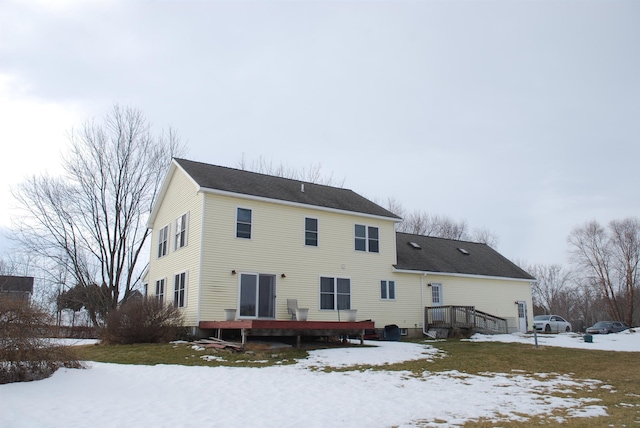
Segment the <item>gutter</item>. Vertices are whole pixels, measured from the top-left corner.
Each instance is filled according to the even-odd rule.
[[[453,273],[441,272],[425,271],[406,269],[401,269],[393,268],[393,272],[400,273],[414,274],[433,275],[459,277],[472,278],[485,279],[502,280],[524,282],[529,282],[535,281],[535,279],[513,278],[509,277],[491,276],[475,274]]]
[[[398,223],[402,221],[402,219],[398,217],[391,217],[354,211],[350,211],[342,209],[326,207],[315,205],[297,202],[283,200],[234,192],[209,188],[197,185],[197,192],[219,195],[270,203],[309,209],[314,209],[327,212],[350,215],[355,215],[378,220],[391,221]]]

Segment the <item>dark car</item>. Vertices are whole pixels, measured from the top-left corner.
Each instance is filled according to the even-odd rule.
[[[615,333],[626,330],[629,328],[625,323],[616,321],[601,321],[586,329],[586,334],[604,334]]]

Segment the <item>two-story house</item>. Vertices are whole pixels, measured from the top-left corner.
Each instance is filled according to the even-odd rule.
[[[146,276],[148,294],[183,309],[186,322],[195,332],[208,322],[224,319],[226,309],[236,309],[238,319],[291,320],[286,301],[295,298],[299,307],[309,308],[308,320],[339,321],[342,310],[357,309],[358,320],[373,320],[378,329],[393,323],[409,334],[421,334],[425,328],[425,307],[452,305],[472,306],[478,310],[507,320],[509,331],[525,330],[532,324],[530,283],[533,278],[486,245],[395,232],[395,225],[401,218],[350,190],[250,172],[181,159],[173,159],[147,225],[152,229],[151,258]]]

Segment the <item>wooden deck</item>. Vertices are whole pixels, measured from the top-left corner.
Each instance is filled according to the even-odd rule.
[[[223,330],[240,330],[242,338],[242,344],[245,345],[247,336],[296,336],[298,347],[302,336],[337,336],[346,335],[359,337],[362,345],[365,330],[371,330],[375,328],[375,323],[372,321],[357,321],[353,322],[343,321],[306,321],[284,320],[256,319],[248,319],[244,320],[224,321],[202,321],[198,324],[200,329],[216,330],[219,338]]]
[[[508,333],[508,329],[507,320],[478,310],[473,306],[436,306],[434,307],[425,307],[425,324],[428,330],[432,329],[436,331],[441,330],[448,334],[455,329],[466,329],[489,334],[503,334]]]

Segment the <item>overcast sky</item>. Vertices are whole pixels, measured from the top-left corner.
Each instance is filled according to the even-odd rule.
[[[87,118],[103,116],[115,103],[139,108],[158,129],[173,126],[188,144],[187,158],[236,168],[243,154],[248,160],[260,158],[298,168],[320,163],[323,170],[363,196],[380,201],[393,197],[409,211],[421,210],[466,221],[471,228],[487,228],[499,236],[498,250],[510,259],[538,263],[566,263],[566,237],[573,228],[595,218],[602,223],[640,214],[640,1],[282,1],[214,1],[44,2],[0,0],[0,139],[3,153],[0,171],[0,226],[9,227],[12,202],[9,189],[31,174],[60,173],[59,157],[68,143],[66,133]]]

